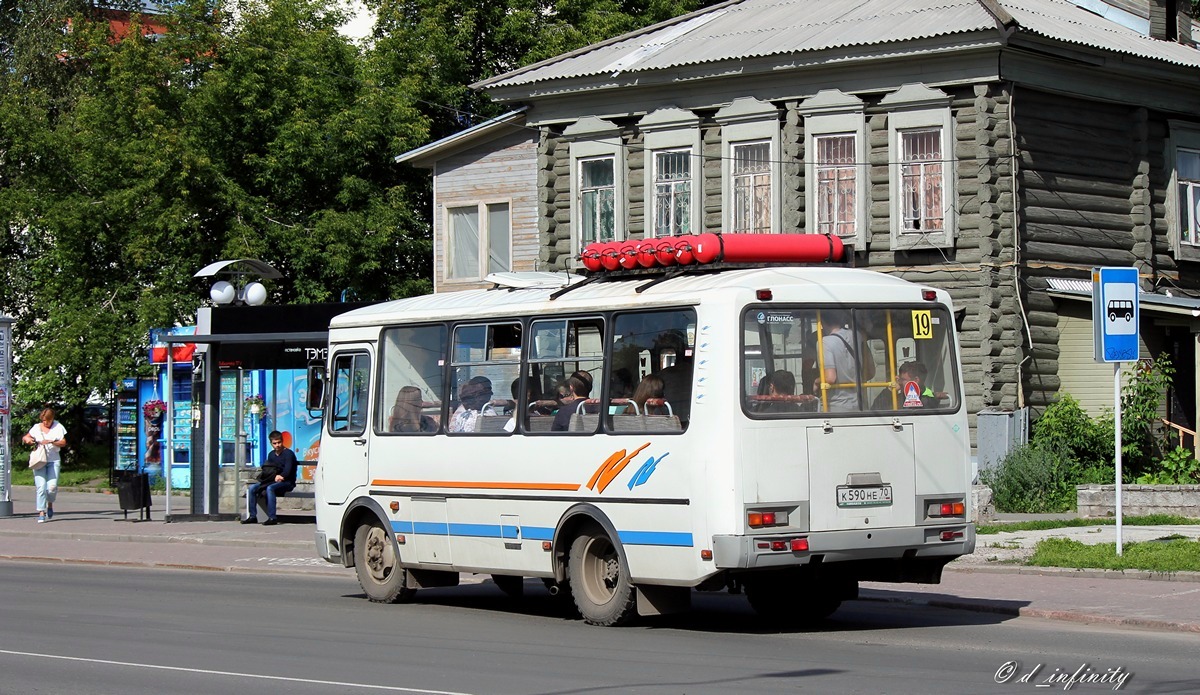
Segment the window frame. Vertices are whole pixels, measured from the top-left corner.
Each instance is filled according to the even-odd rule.
[[[656,193],[658,180],[657,155],[662,152],[687,152],[691,157],[689,165],[689,233],[696,234],[702,232],[702,219],[703,163],[699,157],[702,145],[699,117],[690,111],[676,108],[662,108],[648,114],[639,121],[638,126],[643,135],[647,159],[646,194],[646,217],[644,226],[646,238],[657,238],[658,201]]]
[[[954,147],[954,131],[949,95],[942,91],[915,84],[907,84],[883,99],[880,104],[889,111],[887,119],[888,137],[890,236],[892,251],[952,247],[957,234],[956,171],[957,159]],[[905,228],[903,192],[905,162],[903,158],[904,134],[919,131],[937,131],[941,154],[940,171],[942,182],[942,228],[934,231],[909,229]]]
[[[782,183],[780,110],[769,102],[744,97],[736,99],[717,113],[714,118],[721,127],[722,189],[723,194],[722,215],[723,230],[730,232],[745,231],[735,229],[734,163],[734,147],[763,142],[769,143],[767,159],[771,200],[769,206],[770,221],[764,233],[777,233],[781,232],[782,210]]]
[[[329,404],[326,410],[325,427],[328,434],[335,437],[363,437],[371,424],[370,417],[371,403],[376,400],[376,395],[371,388],[372,372],[376,369],[369,351],[361,349],[351,349],[335,352],[330,359]],[[334,429],[334,420],[336,416],[338,361],[343,358],[350,359],[350,371],[352,375],[358,368],[357,363],[360,359],[365,361],[367,374],[360,404],[365,411],[361,420],[361,429],[355,430],[349,428],[357,411],[353,408],[354,400],[352,396],[347,403],[347,428],[343,430]],[[353,388],[353,376],[351,377],[351,391]]]
[[[444,217],[445,241],[442,263],[442,279],[446,284],[465,283],[477,283],[493,272],[510,272],[513,267],[513,239],[512,234],[513,202],[511,198],[492,198],[472,202],[446,203],[442,205]],[[452,223],[454,211],[467,209],[476,208],[479,224],[475,275],[458,277],[452,275],[456,250],[454,229]],[[507,269],[494,271],[490,269],[492,234],[490,214],[492,208],[501,205],[507,206]]]
[[[580,119],[563,130],[563,137],[568,141],[570,166],[570,226],[571,252],[566,262],[568,269],[577,267],[579,254],[586,245],[582,240],[583,218],[581,185],[582,181],[581,162],[607,157],[613,159],[614,218],[613,241],[625,241],[627,233],[626,157],[623,138],[619,127],[609,121],[590,116]]]
[[[847,136],[853,138],[855,181],[854,228],[851,233],[837,235],[846,243],[865,250],[870,236],[870,197],[869,154],[864,103],[861,99],[837,90],[823,90],[799,106],[798,111],[804,118],[805,158],[805,200],[806,204],[805,231],[811,234],[821,234],[819,173],[821,164],[817,161],[818,142],[821,138],[833,136]]]
[[[1200,261],[1200,211],[1196,210],[1196,203],[1190,204],[1188,212],[1192,220],[1194,234],[1191,241],[1184,240],[1184,231],[1181,225],[1181,217],[1186,201],[1180,200],[1180,188],[1185,185],[1179,174],[1179,154],[1181,150],[1200,154],[1200,124],[1175,120],[1168,120],[1169,136],[1165,144],[1164,165],[1169,178],[1166,194],[1166,214],[1169,238],[1177,260]],[[1187,183],[1200,204],[1200,179],[1193,181],[1188,178]]]

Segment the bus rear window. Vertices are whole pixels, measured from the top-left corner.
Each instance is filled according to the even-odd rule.
[[[813,414],[923,412],[956,410],[960,400],[952,337],[953,321],[944,307],[928,306],[894,307],[785,307],[773,305],[748,309],[743,319],[743,410],[753,418],[801,417]]]

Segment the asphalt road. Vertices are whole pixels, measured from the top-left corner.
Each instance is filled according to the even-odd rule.
[[[90,695],[409,693],[526,694],[541,693],[1006,693],[1062,691],[1066,683],[1047,681],[1058,675],[1125,676],[1120,692],[1189,693],[1200,691],[1195,655],[1200,652],[1200,635],[1082,625],[869,601],[848,602],[821,630],[780,632],[762,626],[741,597],[703,596],[687,615],[647,620],[628,628],[595,628],[565,616],[551,597],[530,583],[528,597],[515,603],[489,584],[420,591],[414,605],[383,606],[367,603],[353,579],[279,574],[261,575],[6,562],[0,565],[0,694]],[[1071,692],[1112,692],[1116,682],[1081,682]]]

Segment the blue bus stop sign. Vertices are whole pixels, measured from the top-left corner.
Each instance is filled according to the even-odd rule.
[[[1137,361],[1139,354],[1139,295],[1138,274],[1136,268],[1094,268],[1092,274],[1093,291],[1094,360],[1106,363]]]

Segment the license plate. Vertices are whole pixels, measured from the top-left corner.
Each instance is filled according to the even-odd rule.
[[[863,507],[890,506],[892,502],[892,488],[890,485],[857,487],[847,486],[837,486],[837,507]]]

